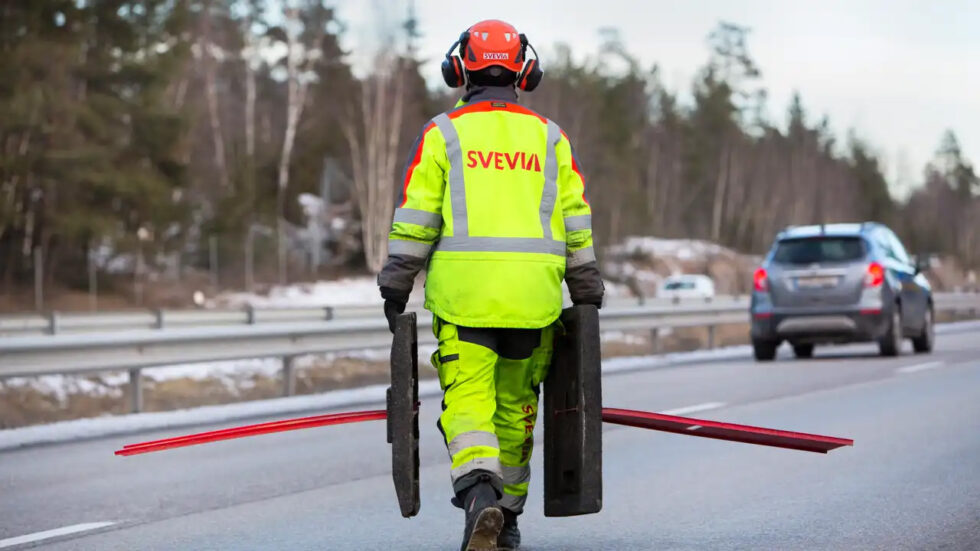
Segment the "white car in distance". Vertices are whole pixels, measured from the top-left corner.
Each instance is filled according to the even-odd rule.
[[[693,274],[672,275],[665,279],[658,289],[657,294],[658,298],[674,299],[678,300],[693,299],[708,299],[715,296],[715,288],[713,280],[709,277],[705,275]]]

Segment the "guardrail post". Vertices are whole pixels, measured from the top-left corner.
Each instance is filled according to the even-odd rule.
[[[333,307],[327,306],[328,307],[324,307],[325,312],[324,317],[325,320],[328,321],[332,320],[334,317],[334,311]]]
[[[650,335],[651,349],[653,354],[658,354],[661,350],[661,343],[659,337],[660,332],[659,328],[654,328],[650,330]]]
[[[282,396],[291,396],[295,394],[295,390],[296,384],[294,366],[294,356],[288,356],[283,358],[282,377]]]
[[[247,304],[245,308],[247,318],[246,323],[250,325],[254,325],[256,320],[255,313],[255,308],[251,304]]]
[[[59,319],[58,313],[55,311],[51,311],[48,315],[48,333],[51,335],[55,335],[58,333]]]
[[[154,311],[155,317],[155,329],[164,329],[164,311],[161,309],[157,309]]]
[[[716,325],[709,325],[707,329],[708,333],[707,334],[707,349],[714,349],[716,344]]]
[[[140,413],[143,408],[143,397],[141,377],[141,368],[129,368],[130,411],[133,413]]]

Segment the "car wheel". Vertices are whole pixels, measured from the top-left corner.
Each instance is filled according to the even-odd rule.
[[[778,343],[770,341],[753,340],[753,348],[754,356],[757,361],[770,361],[775,360]]]
[[[931,307],[925,311],[923,331],[921,335],[912,339],[913,348],[916,353],[928,353],[932,351],[934,346],[935,330],[933,318],[933,313]]]
[[[796,358],[812,358],[814,351],[814,344],[797,344],[793,346],[793,351]]]
[[[896,306],[892,314],[888,329],[884,335],[878,341],[879,349],[882,356],[893,357],[899,355],[901,349],[902,339],[902,324],[900,307]]]

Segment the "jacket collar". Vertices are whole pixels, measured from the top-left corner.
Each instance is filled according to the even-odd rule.
[[[467,91],[461,99],[459,105],[491,100],[496,100],[516,103],[518,100],[518,96],[514,87],[510,86],[499,87],[493,86],[475,86]]]

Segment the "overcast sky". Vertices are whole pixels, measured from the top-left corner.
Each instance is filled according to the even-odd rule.
[[[750,27],[749,51],[762,70],[762,84],[769,92],[770,119],[783,127],[787,103],[794,90],[799,90],[812,121],[826,113],[841,140],[850,127],[872,144],[883,157],[889,178],[901,194],[910,183],[920,182],[922,167],[932,156],[946,127],[955,131],[968,158],[980,165],[980,0],[850,0],[797,1],[727,0],[651,1],[501,0],[479,2],[460,0],[416,0],[421,33],[420,55],[429,61],[425,75],[433,87],[441,82],[437,69],[444,52],[461,31],[480,19],[499,18],[512,23],[539,48],[546,71],[550,46],[557,42],[567,42],[579,57],[596,52],[600,42],[598,28],[617,27],[629,51],[647,65],[658,63],[667,87],[686,93],[697,70],[707,58],[706,36],[721,19]],[[378,5],[403,7],[388,10],[389,17],[401,17],[406,0],[337,0],[339,16],[349,25],[345,47],[354,49],[371,35]]]

